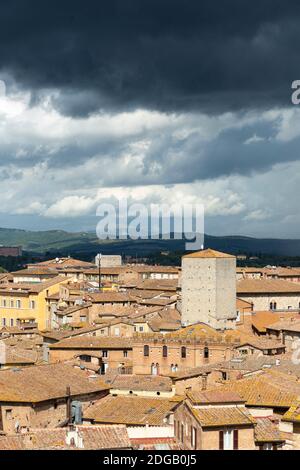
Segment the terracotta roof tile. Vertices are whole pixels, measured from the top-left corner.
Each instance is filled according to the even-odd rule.
[[[244,279],[237,282],[237,294],[239,295],[243,294],[258,293],[300,293],[300,284],[287,281],[283,280],[273,279],[275,280],[267,279]]]
[[[235,391],[245,400],[247,405],[251,406],[264,406],[278,408],[289,408],[300,395],[300,384],[296,383],[296,379],[294,380],[289,376],[285,374],[280,375],[271,369],[258,375],[253,376],[230,382],[221,386],[223,391]]]
[[[22,436],[16,436],[9,435],[7,436],[0,436],[0,449],[1,451],[12,450],[25,450],[25,446],[23,441]]]
[[[267,326],[267,330],[268,329],[279,331],[283,331],[281,330],[287,331],[300,332],[300,318],[298,321],[294,318],[289,318],[291,319],[277,321],[276,323],[273,323]]]
[[[226,253],[225,253],[210,249],[206,249],[206,250],[199,251],[190,253],[191,254],[184,255],[183,258],[234,258],[236,257],[230,254]]]
[[[90,426],[84,425],[86,426],[78,426],[77,428],[79,432],[83,439],[84,449],[94,450],[99,449],[121,449],[130,448],[131,444],[130,440],[128,436],[127,430],[125,425],[116,425]]]
[[[168,392],[172,391],[172,382],[170,378],[160,376],[146,375],[126,375],[120,374],[111,379],[105,380],[108,385],[110,385],[111,389],[117,389],[137,391],[150,391],[159,392],[163,391]]]
[[[283,416],[282,419],[285,421],[300,423],[300,401],[296,401]]]
[[[193,404],[206,404],[227,403],[244,403],[245,401],[237,392],[233,391],[224,391],[221,389],[214,389],[216,390],[204,391],[191,391],[187,392],[187,396]]]
[[[172,411],[177,404],[175,400],[171,400],[164,398],[150,398],[135,396],[114,396],[110,395],[102,399],[96,404],[87,409],[84,414],[84,419],[92,420],[98,423],[111,423],[131,425],[149,425],[160,426],[164,424],[164,420],[168,414]]]
[[[285,440],[273,420],[268,417],[264,418],[256,418],[255,435],[255,441],[260,443],[269,442],[284,442]]]
[[[0,401],[11,402],[26,402],[33,403],[66,396],[66,387],[71,386],[71,395],[73,396],[107,390],[109,387],[100,378],[90,379],[86,372],[65,363],[57,363],[38,366],[31,366],[23,368],[13,369],[0,371]]]
[[[108,349],[130,349],[132,346],[132,339],[127,337],[123,337],[101,336],[98,337],[94,336],[78,336],[76,337],[68,338],[53,344],[50,344],[50,349]]]
[[[250,414],[245,408],[241,408],[236,406],[216,407],[212,407],[206,408],[196,408],[192,407],[190,408],[194,416],[198,420],[202,427],[216,427],[223,426],[246,425],[253,426],[255,422],[254,418]]]

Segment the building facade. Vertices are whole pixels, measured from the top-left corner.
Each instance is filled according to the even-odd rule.
[[[236,311],[236,258],[231,255],[208,249],[187,255],[182,258],[182,321],[183,325],[189,325],[200,322],[205,323],[217,329],[230,329],[235,327]]]
[[[233,354],[233,348],[237,343],[210,338],[188,338],[172,337],[172,338],[157,334],[147,334],[143,335],[137,335],[133,341],[132,352],[133,374],[167,375],[171,372],[176,372],[181,370],[203,366],[213,363],[229,360]]]

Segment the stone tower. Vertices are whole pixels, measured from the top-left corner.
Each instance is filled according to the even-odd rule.
[[[231,329],[235,327],[236,311],[236,260],[235,256],[209,249],[189,254],[182,257],[182,325],[189,325],[201,322],[205,323],[217,329]]]

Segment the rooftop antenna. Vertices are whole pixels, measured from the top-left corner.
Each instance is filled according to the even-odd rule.
[[[98,253],[96,257],[97,262],[98,266],[98,286],[100,293],[101,291],[101,262],[102,254],[100,253]]]

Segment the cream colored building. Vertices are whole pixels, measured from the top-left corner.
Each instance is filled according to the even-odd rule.
[[[205,323],[217,329],[229,329],[235,327],[235,320],[237,315],[236,308],[236,257],[228,254],[208,249],[202,251],[196,252],[183,256],[182,261],[182,321],[183,325],[189,325],[201,322]]]
[[[253,304],[253,311],[264,311],[271,310],[275,311],[298,310],[300,309],[300,284],[295,282],[291,282],[279,279],[244,279],[237,282],[237,292],[238,298]]]

